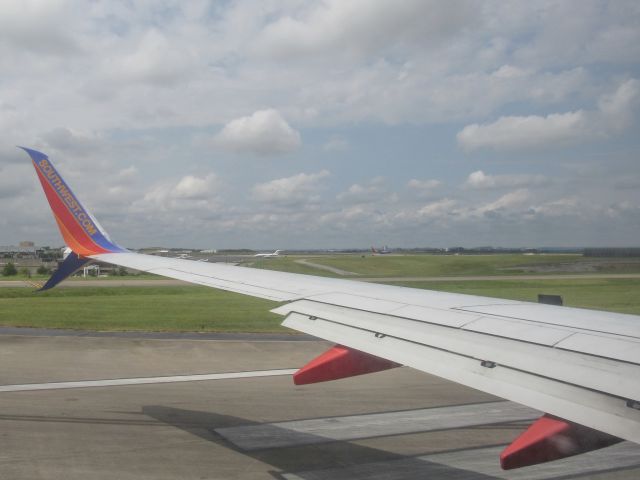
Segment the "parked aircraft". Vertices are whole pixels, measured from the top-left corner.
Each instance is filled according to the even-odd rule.
[[[279,253],[283,250],[276,250],[272,253],[259,253],[254,255],[254,257],[268,258],[277,257],[281,254]]]
[[[337,343],[334,347],[299,370],[293,377],[297,385],[338,379],[403,366],[408,366],[547,412],[501,453],[502,468],[515,468],[574,455],[626,440],[640,443],[640,316],[433,291],[241,267],[133,253],[115,243],[73,193],[46,156],[40,152],[25,148],[32,161],[64,240],[74,254],[68,256],[42,289],[52,288],[83,265],[95,260],[217,288],[282,302],[273,312],[286,316],[283,325]]]

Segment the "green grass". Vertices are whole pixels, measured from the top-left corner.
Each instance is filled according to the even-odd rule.
[[[537,294],[549,294],[562,295],[565,306],[579,307],[640,315],[640,279],[571,279],[569,280],[513,280],[422,282],[396,282],[392,284],[419,288],[492,297],[537,302]]]
[[[0,288],[0,325],[98,330],[179,331],[251,332],[291,332],[279,325],[283,318],[269,312],[277,303],[199,286],[172,287],[100,287],[61,288],[37,294],[26,288]]]
[[[103,280],[166,280],[167,277],[162,277],[159,275],[155,275],[152,273],[140,273],[133,275],[104,275],[99,277],[95,277],[91,275],[84,277],[75,275],[64,281],[68,282]],[[22,282],[26,280],[30,280],[36,282],[46,282],[51,277],[50,273],[42,275],[35,273],[29,276],[25,275],[13,275],[6,277],[4,275],[0,275],[0,281],[6,282],[17,281]]]
[[[153,274],[145,273],[140,273],[140,274],[120,276],[119,275],[91,276],[84,277],[78,276],[69,277],[66,281],[84,281],[107,280],[126,280],[130,279],[135,280],[135,279],[142,280],[161,280],[167,278]],[[0,275],[0,281],[34,281],[42,283],[46,282],[51,276],[51,274],[33,274],[29,276],[18,274],[13,276],[6,276]]]
[[[471,276],[500,275],[541,274],[584,273],[640,273],[640,258],[621,259],[601,258],[589,258],[578,255],[520,255],[516,254],[494,255],[401,255],[374,256],[368,255],[339,255],[307,257],[286,257],[260,260],[253,263],[252,267],[325,276],[338,276],[332,273],[296,263],[297,259],[304,258],[313,263],[326,265],[367,277]]]
[[[327,264],[323,261],[317,261],[318,259],[314,257],[288,257],[260,259],[245,263],[246,266],[250,266],[252,268],[272,270],[319,276],[338,277],[340,276],[324,270],[322,270],[297,263],[296,260],[303,258],[315,263],[322,264]],[[334,257],[326,257],[330,259]]]
[[[86,276],[88,277],[76,276],[71,277],[66,281],[83,281],[106,280],[165,280],[168,278],[161,276],[157,275],[148,273],[138,273],[136,274],[131,274],[122,276],[118,275],[105,275],[97,277],[95,276]],[[49,275],[45,278],[47,279],[51,276]]]
[[[100,287],[64,288],[37,294],[26,288],[0,288],[0,325],[111,331],[188,331],[221,332],[292,332],[279,325],[283,318],[269,312],[277,303],[199,286],[187,286],[135,287]],[[640,279],[581,279],[577,280],[472,281],[422,282],[394,282],[395,285],[537,302],[537,293],[558,294],[564,297],[565,305],[606,310],[627,313],[640,314]]]
[[[269,312],[277,303],[199,286],[160,286],[88,287],[59,288],[43,293],[34,293],[28,288],[0,288],[0,325],[99,330],[245,332],[291,332],[279,325],[283,318]],[[300,273],[329,276],[338,275],[296,263],[299,258],[372,277],[398,277],[490,275],[532,273],[529,269],[542,265],[556,273],[568,272],[575,273],[575,264],[587,261],[602,273],[634,271],[636,260],[588,259],[573,255],[526,256],[520,255],[453,256],[416,255],[405,256],[335,255],[337,256],[291,257],[256,260],[253,266]],[[486,281],[419,281],[391,282],[396,285],[536,302],[538,293],[563,295],[565,305],[636,314],[640,314],[640,279],[593,279],[503,280],[497,279]],[[142,276],[107,277],[116,280],[162,278],[148,275]],[[9,279],[22,279],[18,276]]]

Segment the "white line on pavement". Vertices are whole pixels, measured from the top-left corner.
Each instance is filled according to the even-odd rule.
[[[297,371],[297,369],[280,369],[276,370],[269,370],[238,372],[205,374],[153,377],[129,378],[97,380],[93,380],[29,384],[13,385],[0,385],[0,392],[14,392],[44,390],[64,389],[98,387],[152,384],[184,382],[196,381],[217,380],[274,376],[291,375]]]

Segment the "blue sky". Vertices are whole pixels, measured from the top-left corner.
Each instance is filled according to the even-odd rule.
[[[338,248],[388,244],[392,246],[618,246],[637,245],[640,232],[640,180],[638,110],[640,99],[640,4],[633,1],[453,2],[417,0],[240,1],[10,1],[3,3],[0,33],[0,245],[28,239],[55,246],[62,243],[26,156],[15,145],[29,146],[46,152],[80,197],[117,241],[131,247],[154,245],[212,248]]]

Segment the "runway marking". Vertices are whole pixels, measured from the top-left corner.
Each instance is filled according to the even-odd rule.
[[[238,372],[205,374],[170,376],[130,378],[61,382],[13,385],[0,385],[0,393],[5,392],[15,392],[45,390],[67,389],[132,385],[155,384],[199,381],[232,379],[290,375],[298,370],[296,369],[278,369],[276,370],[269,370]]]
[[[542,413],[512,402],[501,401],[480,404],[440,407],[406,411],[303,420],[235,427],[229,427],[214,429],[218,434],[245,451],[249,451],[270,448],[279,448],[339,441],[448,429],[507,422],[537,419]]]
[[[614,446],[569,458],[529,467],[508,471],[502,471],[498,463],[498,456],[504,447],[490,447],[427,455],[386,462],[374,462],[344,467],[282,474],[286,480],[359,480],[397,480],[409,478],[430,478],[464,480],[483,480],[492,479],[515,480],[542,480],[629,468],[640,466],[640,445],[624,442]]]

